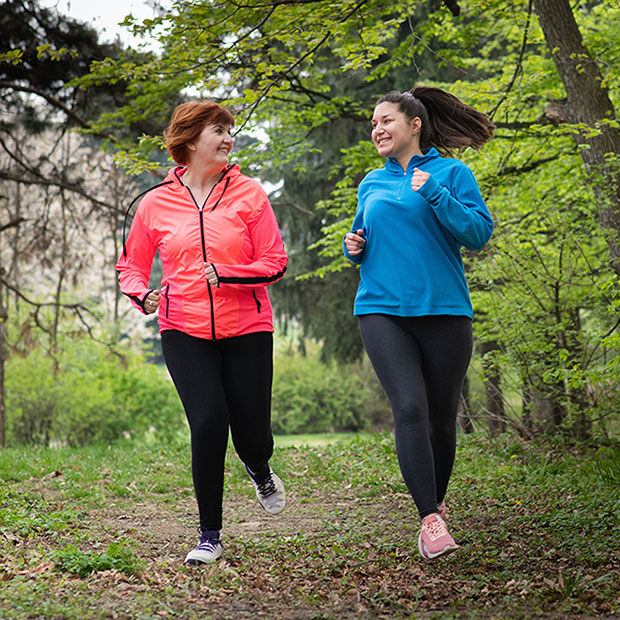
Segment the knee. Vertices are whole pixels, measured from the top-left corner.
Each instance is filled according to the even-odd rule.
[[[430,430],[431,437],[433,441],[456,443],[456,424],[451,422],[442,421],[441,423],[433,422],[431,419]]]

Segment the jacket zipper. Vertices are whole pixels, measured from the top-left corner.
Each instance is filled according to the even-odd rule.
[[[400,185],[397,197],[399,201],[401,199],[403,191],[406,186],[407,178],[407,172],[405,169],[404,174],[404,178]]]
[[[203,258],[203,264],[206,264],[207,260],[206,253],[206,245],[204,229],[204,209],[211,195],[215,188],[233,166],[229,166],[224,172],[222,176],[213,186],[201,206],[197,202],[189,187],[187,188],[190,195],[199,212],[199,219],[201,239],[201,246]],[[207,288],[209,295],[210,304],[211,326],[212,340],[216,340],[215,319],[213,293],[211,285],[207,280]],[[218,200],[211,210],[212,211],[218,206],[228,186],[231,177],[227,177],[224,188]]]
[[[211,284],[208,281],[206,282],[210,301],[210,307],[212,340],[216,340],[215,321],[214,302]],[[207,261],[206,252],[206,246],[204,230],[204,218],[203,214],[204,204],[202,207],[198,206],[199,212],[201,240],[203,258],[203,262],[205,265]],[[208,196],[204,203],[207,204]]]

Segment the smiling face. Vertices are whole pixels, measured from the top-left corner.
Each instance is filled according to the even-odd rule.
[[[187,145],[190,155],[189,165],[193,164],[209,168],[223,168],[228,164],[229,156],[233,146],[233,139],[231,133],[232,125],[225,123],[217,123],[215,124],[207,124],[203,129],[194,142]]]
[[[419,117],[409,120],[406,115],[399,110],[398,104],[384,101],[375,108],[372,120],[372,139],[378,151],[382,156],[396,159],[405,170],[411,157],[415,154],[422,154],[419,145],[420,137],[421,121]]]

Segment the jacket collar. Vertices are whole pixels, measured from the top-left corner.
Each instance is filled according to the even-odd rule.
[[[407,172],[412,171],[414,167],[418,167],[422,164],[429,161],[441,157],[435,147],[431,147],[425,151],[422,155],[414,155],[410,160],[407,166]],[[392,158],[388,158],[383,168],[389,173],[402,175],[403,169],[396,159]]]
[[[166,181],[173,181],[172,187],[178,190],[183,189],[185,185],[182,180],[182,176],[185,172],[187,168],[186,166],[177,166],[170,169],[166,177]],[[240,168],[238,164],[230,164],[225,167],[221,176],[218,182],[219,185],[223,180],[240,175]]]

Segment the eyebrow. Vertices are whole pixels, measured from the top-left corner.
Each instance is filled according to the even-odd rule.
[[[386,113],[380,116],[379,119],[374,119],[376,118],[371,119],[371,124],[377,121],[377,120],[384,119],[393,115],[393,113],[389,112],[390,113]]]

